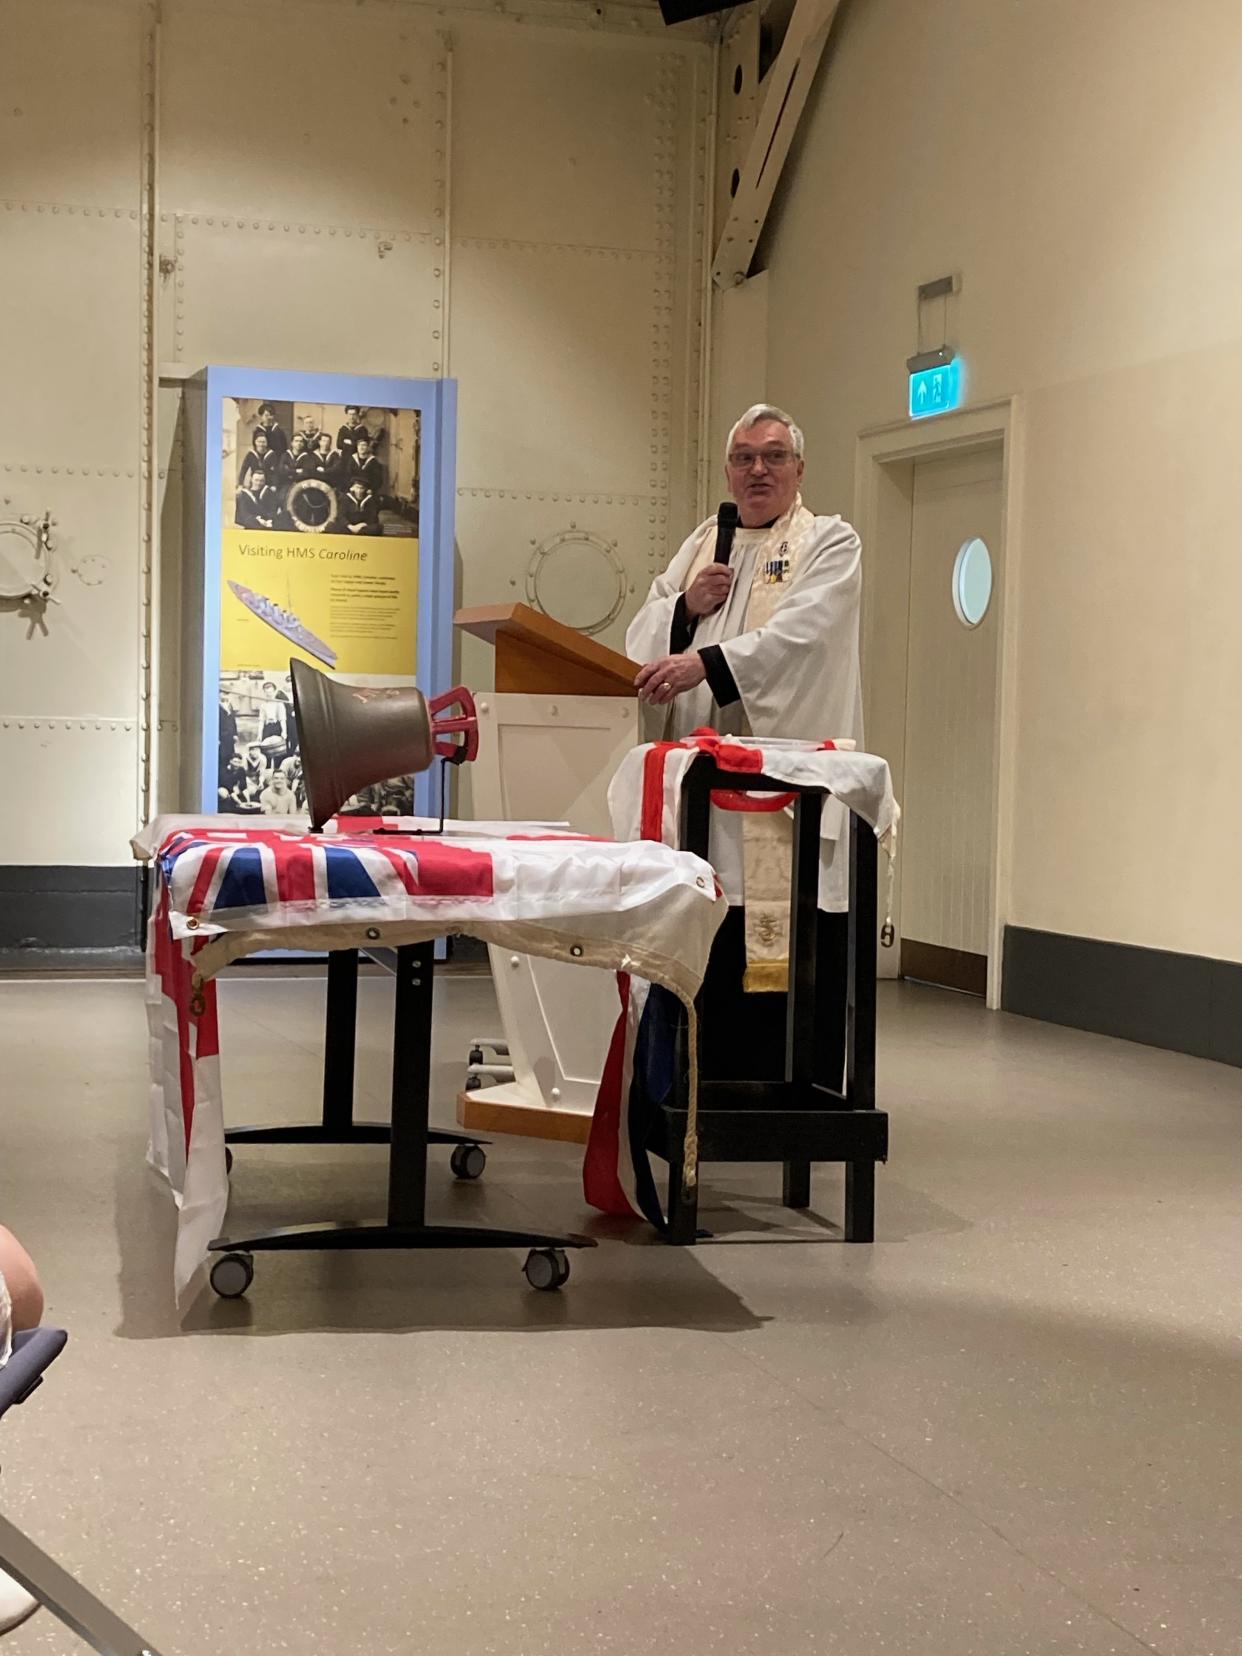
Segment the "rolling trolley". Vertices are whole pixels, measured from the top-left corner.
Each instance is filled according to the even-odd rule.
[[[523,1271],[532,1287],[546,1291],[558,1290],[570,1277],[568,1251],[596,1246],[593,1238],[476,1226],[427,1224],[425,1210],[428,1145],[453,1145],[450,1168],[459,1180],[479,1179],[486,1165],[485,1141],[429,1126],[430,1043],[434,969],[434,942],[365,951],[396,977],[396,999],[393,1030],[391,1123],[356,1121],[353,1114],[357,1007],[358,951],[350,948],[329,953],[322,1118],[317,1122],[288,1125],[239,1127],[226,1130],[226,1146],[259,1143],[386,1143],[390,1146],[387,1212],[383,1223],[325,1222],[215,1239],[209,1279],[216,1294],[230,1299],[244,1295],[253,1281],[255,1252],[372,1249],[528,1248]],[[232,1167],[232,1152],[226,1148],[226,1162]]]

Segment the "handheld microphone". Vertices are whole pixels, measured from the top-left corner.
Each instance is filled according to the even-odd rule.
[[[716,538],[713,561],[717,564],[729,564],[734,537],[739,524],[739,509],[735,501],[729,500],[721,503],[718,509]]]

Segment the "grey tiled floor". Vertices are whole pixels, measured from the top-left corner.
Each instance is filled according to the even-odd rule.
[[[4,1508],[173,1656],[625,1653],[953,1656],[1154,1651],[1189,1656],[1242,1650],[1239,1292],[1242,1077],[1234,1070],[993,1014],[959,997],[906,987],[883,990],[879,1089],[892,1114],[893,1159],[879,1178],[879,1238],[873,1248],[838,1245],[839,1173],[817,1177],[819,1221],[798,1219],[787,1243],[775,1169],[708,1169],[704,1216],[720,1240],[687,1253],[652,1244],[640,1228],[605,1224],[562,1295],[533,1295],[508,1253],[267,1256],[246,1302],[201,1297],[180,1320],[168,1297],[172,1203],[144,1164],[145,1036],[138,983],[0,983],[0,1214],[32,1247],[72,1344],[40,1396],[2,1428]],[[316,1100],[321,984],[250,976],[222,987],[231,1119],[302,1115]],[[381,1211],[383,1151],[265,1148],[238,1155],[233,1211],[249,1223]],[[430,1199],[438,1214],[583,1227],[577,1150],[504,1140],[477,1188],[432,1172]],[[437,1013],[435,1091],[447,1122],[468,1035],[494,1023],[486,981],[444,979]],[[367,1110],[383,1110],[389,983],[369,978],[362,990],[361,1089]],[[75,1648],[43,1613],[7,1641],[5,1656]]]

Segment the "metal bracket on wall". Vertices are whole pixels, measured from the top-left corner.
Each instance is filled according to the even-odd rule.
[[[716,248],[712,271],[713,284],[722,290],[745,281],[840,0],[797,0],[779,54],[762,81],[763,99],[744,165],[739,171],[736,190]]]
[[[24,514],[15,519],[0,520],[0,608],[15,610],[29,620],[27,636],[32,636],[37,626],[46,635],[47,629],[44,616],[47,605],[58,601],[54,596],[57,574],[53,559],[52,529],[55,521],[46,511],[40,520]]]

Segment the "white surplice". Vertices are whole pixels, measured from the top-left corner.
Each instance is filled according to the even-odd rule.
[[[863,743],[859,645],[861,546],[855,530],[839,516],[811,516],[799,499],[770,529],[737,529],[730,560],[735,576],[724,606],[699,620],[690,649],[719,644],[741,697],[728,707],[718,707],[707,682],[677,697],[670,708],[652,708],[647,739],[680,738],[705,725],[727,735]],[[711,560],[717,527],[714,515],[689,535],[667,570],[654,581],[646,601],[627,630],[626,652],[643,664],[668,654],[676,603],[696,572]],[[831,798],[823,803],[819,907],[835,913],[848,909],[847,812]],[[736,815],[714,812],[710,855],[731,904],[743,901],[741,835]]]

